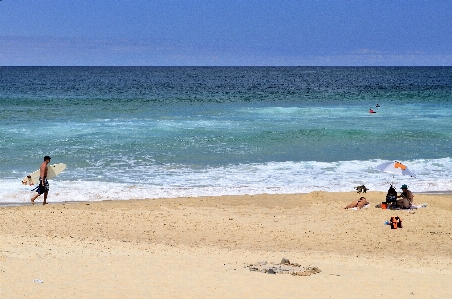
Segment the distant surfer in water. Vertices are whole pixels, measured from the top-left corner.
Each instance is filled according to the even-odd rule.
[[[369,109],[369,113],[376,113],[373,109]]]
[[[34,205],[34,201],[42,194],[44,194],[44,198],[43,205],[47,205],[47,199],[49,188],[49,184],[47,178],[48,167],[47,166],[50,162],[51,158],[49,156],[45,156],[43,161],[40,166],[40,172],[39,185],[34,189],[31,191],[36,190],[37,194],[32,197],[31,200],[32,205]]]

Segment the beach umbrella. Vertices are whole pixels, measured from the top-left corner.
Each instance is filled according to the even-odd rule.
[[[389,173],[395,174],[408,175],[406,176],[417,177],[414,173],[409,170],[407,166],[397,161],[388,161],[390,162],[385,162],[375,167],[374,169]]]

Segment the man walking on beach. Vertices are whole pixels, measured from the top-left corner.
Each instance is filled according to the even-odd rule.
[[[42,194],[44,194],[44,198],[43,205],[47,205],[47,197],[49,189],[49,184],[47,178],[47,173],[48,169],[47,165],[49,164],[51,159],[48,155],[44,157],[44,162],[41,163],[40,168],[40,172],[39,185],[35,189],[37,193],[36,195],[31,198],[31,202],[34,206],[34,202],[37,197],[38,197]]]

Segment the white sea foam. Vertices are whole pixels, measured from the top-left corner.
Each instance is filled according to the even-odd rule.
[[[140,178],[124,178],[132,182],[128,183],[101,182],[93,180],[89,181],[80,181],[75,178],[61,180],[62,175],[51,181],[49,197],[49,202],[145,199],[252,194],[260,194],[305,193],[313,191],[339,191],[343,192],[354,191],[354,187],[363,184],[372,191],[386,191],[391,183],[398,189],[400,184],[408,184],[412,192],[452,192],[452,158],[443,159],[404,161],[417,176],[416,178],[385,173],[373,168],[384,161],[379,160],[365,161],[343,161],[331,163],[307,162],[291,162],[239,165],[233,165],[226,167],[199,169],[172,169],[168,166],[149,170],[141,169]],[[0,191],[0,204],[17,204],[28,203],[32,194],[30,186],[22,186],[19,179],[0,181],[3,187]],[[126,172],[121,172],[121,176],[125,176]]]
[[[386,191],[390,183],[407,183],[414,192],[447,192],[452,190],[451,181],[452,168],[450,160],[452,133],[450,90],[451,82],[450,69],[438,68],[192,68],[97,68],[33,68],[8,68],[0,85],[1,121],[0,202],[28,203],[31,196],[30,187],[20,185],[20,179],[37,168],[44,155],[52,156],[52,163],[66,162],[68,168],[51,183],[50,201],[83,201],[235,194],[280,193],[302,193],[316,190],[335,191],[353,191],[354,186],[364,184],[372,190]],[[400,159],[416,174],[417,178],[400,177],[372,170],[385,159]],[[375,115],[367,112],[377,103],[382,104]],[[34,112],[44,108],[46,116]]]

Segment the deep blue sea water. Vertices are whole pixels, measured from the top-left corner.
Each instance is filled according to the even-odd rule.
[[[452,68],[448,67],[0,67],[0,203],[27,203],[31,196],[30,187],[20,185],[21,178],[38,168],[44,155],[50,155],[53,163],[65,162],[69,167],[51,182],[50,202],[238,194],[311,192],[315,190],[334,191],[353,191],[353,187],[362,184],[373,190],[386,191],[389,183],[408,184],[413,192],[452,192],[452,120]],[[395,176],[372,169],[379,163],[396,160],[407,165],[418,177]],[[371,107],[378,113],[367,113]]]

